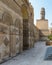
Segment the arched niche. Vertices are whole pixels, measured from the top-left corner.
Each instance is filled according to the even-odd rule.
[[[12,17],[8,12],[4,12],[2,18],[4,24],[11,25],[13,22]]]
[[[27,7],[23,4],[21,8],[22,15],[23,19],[28,19],[28,14]]]

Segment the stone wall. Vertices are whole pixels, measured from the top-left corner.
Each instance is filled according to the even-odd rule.
[[[17,55],[17,54],[22,52],[24,48],[28,49],[34,47],[34,38],[35,40],[34,36],[35,32],[34,34],[34,14],[33,16],[34,12],[33,10],[34,10],[31,4],[29,4],[29,1],[25,0],[0,0],[0,39],[1,37],[0,42],[0,62],[3,61],[7,58],[12,57]]]
[[[1,13],[0,18],[0,33],[1,31],[0,35],[1,39],[3,36],[3,38],[0,42],[1,42],[2,52],[0,53],[1,57],[0,55],[1,59],[2,62],[2,59],[6,59],[7,56],[7,59],[10,55],[10,57],[14,56],[18,53],[22,52],[23,40],[23,24],[22,26],[23,23],[22,18],[19,14],[12,10],[13,9],[9,7],[4,3],[0,1],[0,15]],[[8,4],[7,0],[6,1]],[[9,41],[8,39],[9,37]],[[21,40],[21,41],[20,42],[20,40]]]
[[[34,40],[35,42],[40,40],[39,31],[39,30],[34,24]]]

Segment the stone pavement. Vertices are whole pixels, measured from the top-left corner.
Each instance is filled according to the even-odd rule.
[[[49,47],[45,45],[45,42],[43,42],[39,41],[41,42],[36,42],[36,44],[35,44],[34,48],[27,50],[22,53],[18,56],[14,58],[13,59],[6,62],[2,64],[0,64],[1,65],[52,65],[52,61],[44,60],[47,48]]]

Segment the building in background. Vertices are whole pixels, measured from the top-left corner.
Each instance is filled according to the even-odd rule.
[[[45,10],[45,8],[41,8],[41,10],[40,14],[41,18],[37,20],[36,25],[36,26],[39,30],[40,41],[41,40],[47,40],[47,36],[49,35],[48,23],[48,19],[45,19],[45,13],[46,15]]]
[[[49,31],[50,35],[52,35],[52,28],[50,28]]]

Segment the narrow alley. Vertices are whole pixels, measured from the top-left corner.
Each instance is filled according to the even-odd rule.
[[[20,55],[16,57],[11,60],[8,61],[0,65],[52,65],[52,61],[44,60],[45,58],[46,51],[49,46],[45,46],[47,45],[45,43],[47,42],[43,42],[39,41],[41,42],[36,42],[34,48],[30,49],[31,50],[26,50],[26,51],[20,54],[18,54]]]

